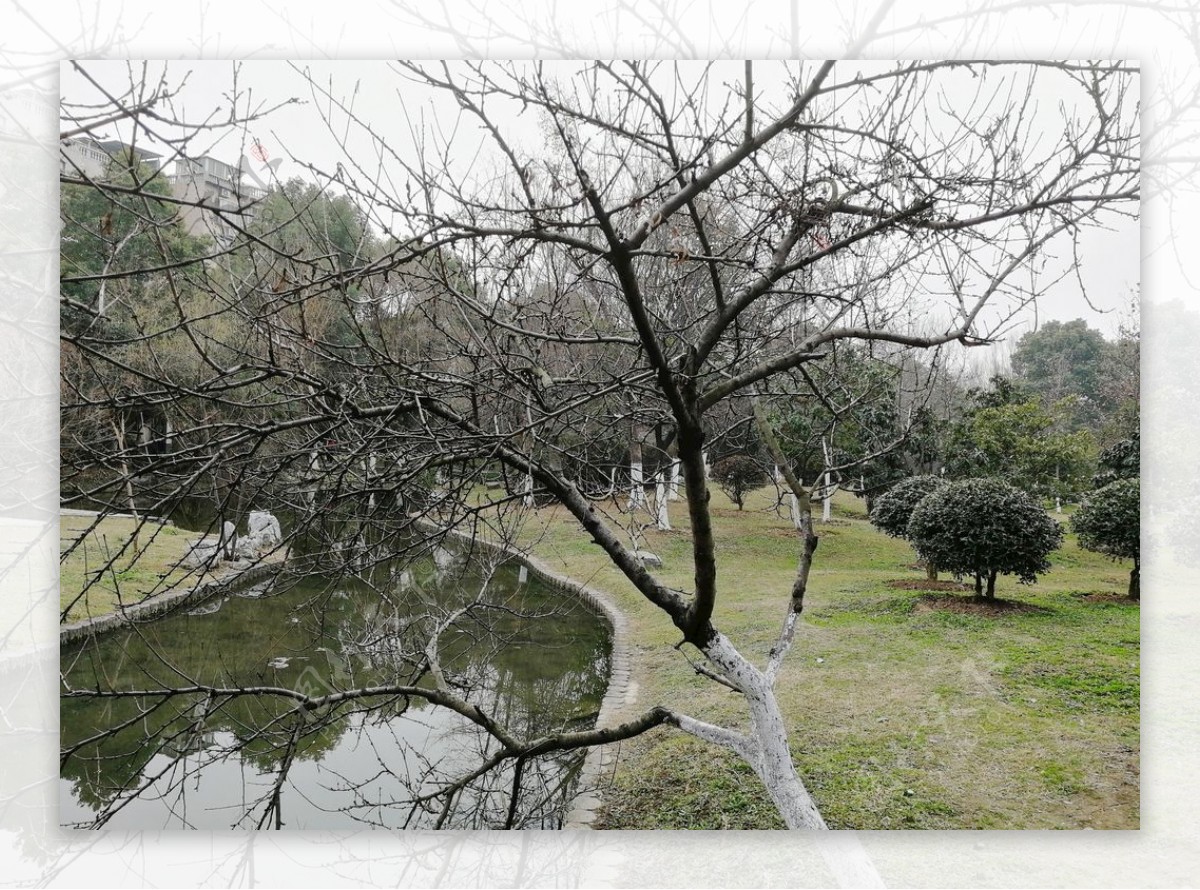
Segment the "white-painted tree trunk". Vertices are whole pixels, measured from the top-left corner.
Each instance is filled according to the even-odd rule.
[[[832,463],[832,457],[828,440],[823,438],[822,443],[823,452],[825,460],[824,484],[822,492],[822,522],[829,522],[831,518],[831,502],[832,498],[831,477],[829,469]]]
[[[710,479],[710,468],[708,454],[706,450],[702,452],[702,459],[704,471],[704,476],[706,481]]]
[[[309,474],[311,479],[311,483],[307,491],[307,499],[310,506],[314,503],[317,490],[319,486],[319,480],[321,472],[321,462],[317,450],[314,448],[310,453],[310,459]]]
[[[671,527],[668,509],[668,484],[661,478],[656,482],[655,494],[656,525],[659,530],[670,531]]]
[[[524,486],[524,495],[522,501],[525,507],[532,508],[536,505],[533,493],[534,487],[534,481],[531,473],[527,473]]]
[[[374,484],[376,477],[376,456],[373,452],[369,457],[368,462],[368,482],[372,488],[368,502],[369,509],[374,510],[376,502],[375,494],[373,490]]]
[[[669,500],[674,501],[680,500],[680,469],[681,465],[679,459],[673,459],[670,467]]]
[[[630,510],[643,509],[647,507],[644,485],[643,463],[639,460],[631,460],[630,467],[631,485],[630,489],[629,506]]]
[[[792,520],[795,529],[799,530],[803,528],[798,497],[794,492],[789,492],[790,510]]]
[[[762,782],[789,828],[827,829],[825,822],[795,769],[789,748],[786,724],[775,696],[771,680],[761,671],[748,662],[724,636],[718,633],[705,647],[704,653],[729,681],[742,690],[750,710],[751,728],[747,735],[738,735],[719,741],[741,754]],[[688,731],[688,726],[681,723],[680,727]]]

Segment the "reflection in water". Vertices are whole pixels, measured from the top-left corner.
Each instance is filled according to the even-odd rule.
[[[162,828],[277,827],[291,828],[392,827],[559,827],[581,754],[541,756],[519,765],[508,760],[475,775],[500,748],[496,740],[462,716],[412,695],[358,696],[304,711],[295,698],[265,690],[292,690],[313,697],[388,685],[433,687],[432,671],[440,670],[450,688],[518,739],[592,727],[607,683],[610,642],[604,624],[572,598],[531,581],[520,583],[516,566],[487,571],[445,550],[423,563],[379,564],[366,581],[333,583],[316,577],[270,589],[256,588],[221,602],[65,649],[62,654],[61,761],[60,813],[63,825]],[[223,693],[94,697],[80,692],[182,689],[217,686]]]

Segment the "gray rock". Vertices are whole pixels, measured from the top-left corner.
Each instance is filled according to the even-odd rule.
[[[205,538],[195,539],[181,563],[188,568],[207,568],[220,561],[221,553],[220,543]]]
[[[267,511],[252,511],[248,518],[249,534],[238,539],[234,552],[238,558],[253,559],[277,547],[282,541],[281,529],[277,518]]]
[[[645,565],[651,567],[662,567],[663,563],[661,558],[652,552],[639,550],[635,552],[635,556]]]
[[[445,571],[454,565],[456,561],[455,554],[445,548],[439,546],[434,548],[432,555],[436,568],[440,571]]]
[[[282,533],[278,519],[271,513],[264,511],[252,511],[248,518],[249,537],[257,538],[266,546],[274,546],[282,543]]]

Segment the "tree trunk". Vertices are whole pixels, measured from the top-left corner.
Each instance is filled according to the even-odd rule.
[[[528,508],[532,508],[536,505],[533,493],[534,489],[534,481],[531,473],[527,473],[524,482],[522,504]]]
[[[631,482],[629,502],[629,510],[633,510],[647,507],[644,487],[643,454],[639,427],[634,423],[632,430],[630,445],[630,470]]]
[[[680,500],[680,462],[677,456],[672,461],[670,467],[669,500],[674,501]]]
[[[827,439],[822,439],[822,446],[825,460],[824,483],[822,494],[822,522],[827,523],[831,521],[831,509],[832,499],[831,476],[829,469],[832,462],[832,458],[829,444]]]
[[[927,580],[935,583],[938,579],[938,569],[934,563],[927,561],[925,564],[927,576]]]
[[[1135,557],[1133,568],[1130,573],[1130,581],[1128,591],[1128,598],[1135,601],[1140,601],[1140,560]]]
[[[124,415],[119,415],[119,419],[111,422],[117,445],[117,454],[121,455],[120,463],[121,473],[123,478],[127,504],[127,508],[133,518],[134,524],[131,540],[134,551],[138,550],[140,544],[139,537],[141,523],[137,512],[130,468],[125,455],[126,444]]]
[[[371,452],[368,460],[367,481],[368,485],[371,489],[368,500],[368,508],[373,511],[376,506],[376,501],[374,489],[377,465],[375,452]]]
[[[655,501],[656,523],[658,530],[670,531],[671,527],[668,509],[668,483],[660,477],[655,486]]]
[[[975,576],[975,594],[976,598],[983,598],[983,590],[982,573],[976,571]]]
[[[996,570],[992,570],[988,575],[987,588],[987,597],[990,601],[995,599],[995,585],[998,573]]]
[[[307,488],[306,495],[309,506],[313,506],[319,486],[319,480],[322,469],[318,450],[314,447],[310,453],[309,468],[310,484]]]
[[[728,679],[743,690],[750,710],[751,728],[743,749],[736,748],[761,780],[789,829],[827,829],[825,822],[795,769],[788,743],[786,724],[777,701],[769,678],[747,661],[723,635],[715,633],[703,651]]]

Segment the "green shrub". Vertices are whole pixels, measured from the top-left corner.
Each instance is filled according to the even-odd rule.
[[[907,538],[909,520],[914,509],[921,500],[946,484],[945,480],[933,475],[920,475],[907,478],[895,484],[875,501],[870,512],[870,522],[890,537]]]
[[[870,521],[879,530],[892,537],[907,538],[909,521],[912,513],[921,500],[946,484],[945,480],[937,476],[929,475],[919,475],[902,480],[891,487],[873,503],[870,513]],[[937,580],[937,567],[931,563],[926,563],[929,580]]]
[[[745,495],[765,482],[766,476],[761,466],[751,457],[741,454],[734,454],[719,460],[711,469],[711,475],[725,494],[736,504],[739,510],[743,509]]]
[[[1080,546],[1088,550],[1105,554],[1115,559],[1131,559],[1135,562],[1131,571],[1128,594],[1131,599],[1140,599],[1140,481],[1136,478],[1126,478],[1112,482],[1096,490],[1087,497],[1071,519],[1072,526],[1079,539]]]
[[[911,513],[907,536],[921,557],[946,571],[974,577],[976,595],[994,599],[995,579],[1000,574],[1014,574],[1023,582],[1030,583],[1051,568],[1047,556],[1062,544],[1063,530],[1030,495],[999,479],[980,478],[951,482],[924,498]]]

